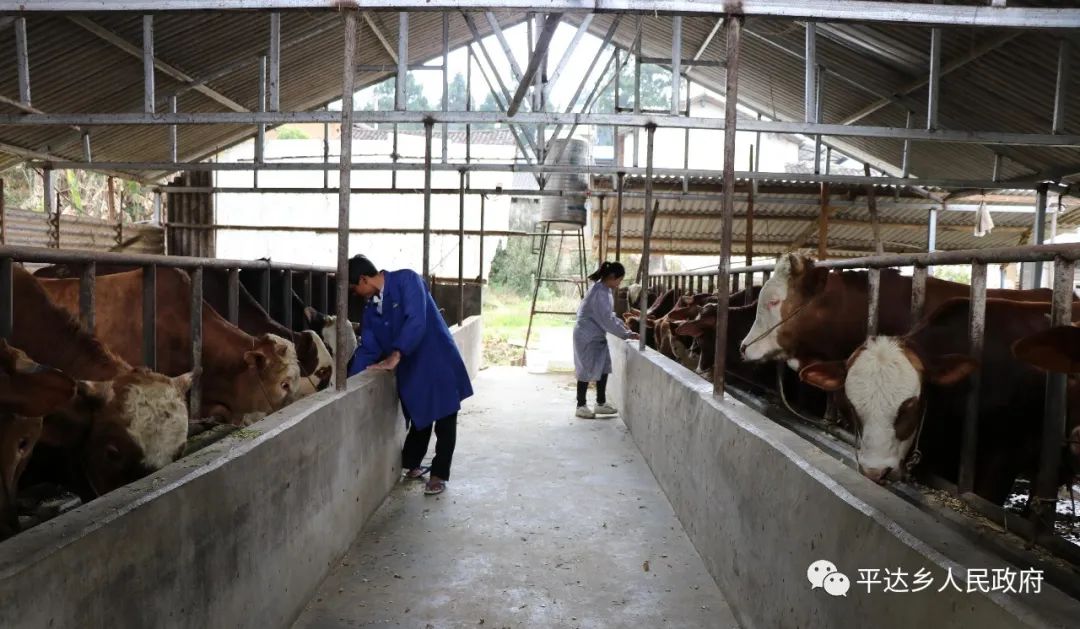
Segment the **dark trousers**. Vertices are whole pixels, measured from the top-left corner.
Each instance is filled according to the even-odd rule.
[[[444,480],[449,480],[451,464],[456,442],[457,412],[438,420],[431,426],[419,431],[411,422],[404,444],[402,452],[402,468],[408,470],[420,467],[422,461],[427,451],[433,428],[436,437],[435,454],[431,466],[430,474]]]
[[[598,405],[603,405],[606,401],[606,386],[608,374],[603,374],[597,382],[597,387],[596,400]],[[586,406],[586,394],[588,387],[588,382],[577,381],[577,403],[579,407]]]

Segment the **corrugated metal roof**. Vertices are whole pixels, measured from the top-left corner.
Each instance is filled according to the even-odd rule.
[[[963,198],[938,213],[937,249],[948,250],[1015,246],[1028,243],[1034,218],[1034,195],[1024,191],[1002,191]],[[754,199],[754,252],[764,254],[783,252],[797,247],[817,250],[821,192],[818,183],[762,182]],[[674,254],[719,253],[722,204],[720,197],[722,185],[713,179],[693,178],[690,182],[690,195],[709,194],[715,198],[658,198],[654,203],[658,210],[652,240],[652,251]],[[901,253],[926,250],[929,210],[940,205],[906,190],[882,186],[874,191],[885,251]],[[831,213],[827,229],[829,253],[844,251],[850,254],[873,252],[874,236],[864,186],[833,185],[829,187]],[[624,213],[622,233],[627,250],[640,250],[644,229],[645,200],[638,195],[623,198]],[[737,185],[733,225],[733,253],[745,254],[747,237],[748,194],[746,183]],[[593,246],[598,247],[600,235],[606,232],[609,249],[615,241],[614,196],[605,205],[604,223],[600,223],[599,202],[592,203]],[[1058,232],[1080,228],[1080,199],[1065,197],[1057,223]],[[974,236],[975,209],[984,204],[990,211],[996,228],[983,237]],[[682,180],[673,178],[656,178],[653,191],[661,193],[682,193]],[[594,193],[611,194],[606,178],[594,178]],[[627,177],[626,188],[639,192],[644,185],[642,177]],[[1050,212],[1056,211],[1056,203],[1051,203]]]

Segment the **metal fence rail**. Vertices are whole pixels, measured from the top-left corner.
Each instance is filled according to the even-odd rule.
[[[192,367],[198,375],[202,365],[203,345],[203,269],[220,269],[229,271],[227,313],[222,313],[233,326],[238,324],[240,287],[239,274],[242,269],[260,271],[260,293],[257,298],[264,309],[270,313],[271,282],[276,281],[282,289],[281,311],[284,315],[283,325],[291,329],[292,298],[295,275],[299,275],[309,304],[312,296],[316,296],[316,307],[325,313],[328,309],[330,291],[329,286],[335,273],[332,268],[274,262],[267,260],[237,260],[31,248],[27,247],[0,246],[0,338],[10,339],[13,331],[15,301],[13,291],[13,266],[15,262],[71,265],[79,269],[79,320],[91,335],[95,330],[96,274],[98,264],[136,266],[143,270],[142,296],[143,362],[150,369],[157,370],[157,267],[184,269],[189,272],[192,282],[190,327]],[[191,389],[189,413],[195,418],[200,406],[201,384],[197,374]],[[344,371],[350,357],[335,352],[335,370]],[[347,314],[339,311],[337,316],[347,318]]]
[[[867,269],[869,275],[868,336],[876,335],[881,269],[909,266],[914,268],[912,279],[912,305],[913,321],[921,317],[925,301],[928,267],[943,265],[969,265],[972,272],[970,295],[971,305],[968,327],[970,356],[981,361],[985,335],[987,264],[1054,262],[1054,277],[1051,310],[1051,326],[1070,325],[1074,295],[1073,280],[1077,261],[1080,257],[1080,244],[1057,244],[995,249],[879,255],[847,260],[816,261],[814,266],[834,270]],[[1047,378],[1038,473],[1032,481],[1031,521],[1017,525],[1017,518],[1009,519],[1008,526],[1080,564],[1080,550],[1054,536],[1059,468],[1063,443],[1066,438],[1067,375],[1051,372]],[[938,482],[976,510],[999,522],[1005,521],[1004,510],[974,494],[976,448],[978,441],[979,370],[972,379],[962,431],[961,452],[957,483]],[[644,274],[643,284],[657,290],[674,290],[681,294],[700,292],[707,283],[709,292],[713,292],[719,275],[713,270]],[[755,278],[760,275],[763,284],[774,270],[775,264],[761,264],[731,269],[731,291],[738,291],[741,277],[747,288],[756,285]],[[722,348],[715,352],[713,374],[725,372],[725,353]],[[718,308],[726,311],[729,304],[720,302]]]

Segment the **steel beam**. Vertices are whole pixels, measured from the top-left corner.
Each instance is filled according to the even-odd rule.
[[[268,81],[269,111],[280,111],[280,78],[281,56],[281,15],[278,11],[270,14],[269,76]]]
[[[378,24],[370,11],[363,11],[361,15],[372,31],[376,38],[387,52],[396,65],[398,62],[398,54]]]
[[[422,274],[426,284],[431,285],[430,250],[431,208],[432,164],[431,150],[432,136],[432,123],[426,121],[425,127],[424,187],[423,204],[423,231]]]
[[[654,153],[654,138],[656,127],[651,125],[646,127],[646,168],[648,172],[645,181],[645,208],[653,208],[652,198],[653,186],[652,168]],[[644,222],[645,228],[643,237],[642,254],[640,258],[638,275],[640,279],[640,284],[644,287],[649,285],[650,246],[652,221],[647,216]],[[639,321],[639,340],[638,347],[640,351],[646,351],[647,323],[645,316],[640,316]],[[648,290],[641,290],[639,300],[639,311],[644,314],[648,309]]]
[[[1040,245],[1045,242],[1046,223],[1045,218],[1046,217],[1048,190],[1046,184],[1042,184],[1037,188],[1036,201],[1036,209],[1033,228],[1034,232],[1034,240],[1033,244]],[[1038,288],[1042,286],[1043,263],[1036,263],[1033,268],[1033,284],[1031,288]]]
[[[441,108],[443,112],[447,112],[449,103],[449,75],[448,71],[449,43],[449,13],[443,13],[442,18],[442,65],[441,69],[442,77],[442,91]],[[441,161],[445,164],[448,160],[448,123],[443,123],[441,130]]]
[[[670,113],[673,115],[680,115],[680,104],[682,49],[682,17],[677,15],[671,18],[672,28],[672,54],[671,58],[672,78],[672,92]]]
[[[437,123],[499,123],[525,125],[571,124],[605,126],[644,126],[652,123],[659,128],[692,129],[717,129],[723,126],[724,119],[646,114],[620,114],[537,112],[520,112],[513,116],[500,112],[380,111],[354,111],[354,122],[376,123],[420,124],[428,117]],[[875,138],[966,144],[1033,146],[1072,148],[1080,144],[1080,134],[1043,134],[947,129],[933,130],[797,122],[740,120],[737,130],[747,132]],[[144,125],[244,125],[336,122],[334,112],[316,111],[288,112],[197,112],[147,114],[143,113],[0,114],[0,127],[76,125],[119,126]]]
[[[19,94],[19,100],[21,104],[27,107],[31,106],[31,98],[27,32],[26,17],[18,17],[15,21],[16,49],[16,56],[18,68]]]
[[[940,95],[940,73],[942,42],[942,31],[938,27],[931,31],[929,83],[926,129],[932,131],[938,129],[938,114]]]
[[[407,95],[406,91],[407,83],[409,48],[409,13],[401,12],[398,17],[398,53],[394,107],[395,111],[407,111]]]
[[[508,61],[514,79],[526,83],[529,81],[522,81],[523,73],[499,23],[494,14],[490,11],[485,11],[485,17],[492,31],[503,50]]]
[[[551,14],[547,18],[530,57],[528,65],[522,77],[517,89],[510,102],[507,109],[507,115],[512,117],[517,114],[519,108],[528,90],[530,84],[534,78],[542,63],[546,58],[551,40],[562,18],[562,14]],[[538,137],[538,145],[542,145],[544,141],[542,137]]]
[[[154,62],[155,58],[153,36],[153,15],[144,15],[142,19],[142,54],[144,74],[144,112],[152,115],[155,111],[155,89]]]
[[[446,9],[480,11],[496,7],[527,11],[554,11],[588,13],[604,12],[667,13],[690,15],[713,15],[737,8],[739,15],[747,17],[772,17],[798,20],[876,22],[929,26],[1043,29],[1080,29],[1080,14],[1071,9],[1053,8],[1003,7],[986,10],[985,4],[943,5],[925,3],[897,3],[878,0],[851,0],[841,3],[830,0],[807,0],[794,4],[786,0],[742,0],[736,5],[724,2],[706,2],[695,0],[666,0],[661,2],[641,0],[551,0],[514,0],[498,3],[487,0],[389,0],[379,3],[380,8],[392,10],[436,11]],[[1,0],[0,12],[9,13],[29,12],[180,11],[293,10],[300,9],[338,11],[344,6],[340,0],[234,0],[226,3],[221,0],[113,0],[104,4],[101,0]]]
[[[570,43],[560,59],[554,72],[549,76],[544,88],[545,99],[550,101],[550,95],[558,79],[574,54],[584,34],[588,32],[594,17],[594,14],[588,14],[583,19]],[[597,53],[596,58],[598,58],[606,45],[602,44]],[[615,16],[613,24],[617,23],[621,16]],[[590,65],[590,71],[586,73],[586,78],[591,70]]]
[[[205,85],[205,80],[200,81],[175,67],[156,58],[152,58],[153,68],[178,81],[188,84],[190,88],[236,112],[247,112],[247,108]],[[119,49],[137,58],[143,58],[145,64],[145,52],[143,47],[138,47],[87,18],[79,16],[69,16],[70,21]],[[158,9],[149,9],[156,12]]]
[[[901,177],[905,178],[910,176],[910,168],[911,144],[911,140],[905,140],[902,151],[901,168]],[[914,119],[914,112],[908,109],[906,117],[906,128],[910,129],[913,127]]]
[[[90,133],[89,131],[84,131],[81,135],[83,151],[83,159],[88,163],[93,163],[93,159],[92,155]],[[173,161],[177,161],[176,154],[170,154],[170,156]]]
[[[179,162],[178,141],[178,129],[177,125],[169,125],[168,145],[170,160],[174,162]],[[174,114],[178,112],[178,98],[174,95],[169,97],[169,111]]]
[[[1071,78],[1070,68],[1071,44],[1069,39],[1063,38],[1060,44],[1057,71],[1052,129],[1052,133],[1064,133],[1067,113],[1068,86]]]
[[[816,23],[808,22],[805,27],[804,84],[804,120],[808,123],[816,122],[817,113],[817,90],[816,85],[817,75],[816,52]]]

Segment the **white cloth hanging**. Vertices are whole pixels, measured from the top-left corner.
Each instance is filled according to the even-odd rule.
[[[990,233],[994,227],[994,223],[990,212],[986,206],[985,201],[982,201],[977,211],[974,232],[974,237],[982,237]]]

